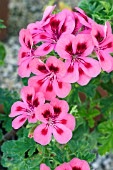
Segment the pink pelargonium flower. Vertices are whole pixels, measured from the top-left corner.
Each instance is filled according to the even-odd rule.
[[[81,85],[85,85],[89,82],[92,77],[96,77],[100,72],[101,70],[100,65],[98,61],[90,57],[86,57],[91,54],[94,48],[94,47],[91,35],[87,34],[79,34],[76,36],[75,36],[71,34],[69,35],[70,34],[63,36],[59,39],[59,40],[56,47],[56,50],[59,55],[66,60],[65,65],[66,63],[67,70],[66,74],[64,78],[64,81],[72,83],[77,82]]]
[[[72,170],[71,165],[70,167],[69,163],[66,163],[66,162],[56,167],[55,170]],[[79,169],[74,169],[77,170]]]
[[[73,158],[69,163],[72,169],[73,170],[90,170],[90,166],[89,165],[85,160],[81,160],[77,158]]]
[[[12,125],[12,127],[15,129],[17,129],[21,127],[25,122],[28,118],[28,122],[31,123],[36,123],[37,121],[37,119],[35,115],[36,109],[39,105],[43,105],[45,101],[43,93],[41,92],[36,93],[33,87],[24,86],[21,91],[21,96],[23,101],[18,101],[13,104],[11,109],[11,113],[10,113],[9,117],[17,117],[13,120]]]
[[[36,34],[38,35],[34,37],[34,41],[40,42],[40,41],[44,43],[37,49],[38,54],[39,52],[41,57],[42,56],[43,56],[54,49],[55,49],[56,45],[56,44],[58,40],[61,36],[62,34],[67,33],[72,33],[74,29],[75,23],[73,15],[71,11],[67,10],[64,10],[58,13],[59,14],[54,14],[50,19],[48,24],[44,27],[44,31],[40,32],[42,33]]]
[[[55,170],[90,170],[90,168],[88,164],[85,160],[81,160],[77,158],[73,158],[69,163],[64,163],[55,168]]]
[[[113,51],[113,36],[110,24],[109,22],[106,22],[105,26],[97,24],[96,23],[92,25],[92,29],[91,33],[94,43],[95,47],[94,50],[96,53],[99,60],[99,62],[101,66],[104,71],[109,72],[113,70],[113,57],[108,53],[112,53]]]
[[[52,56],[47,59],[46,64],[45,64],[40,60],[35,60],[33,61],[31,66],[32,68],[32,72],[38,76],[31,77],[28,82],[29,86],[34,86],[37,91],[42,91],[44,94],[46,99],[49,100],[50,100],[56,97],[56,94],[59,97],[63,98],[67,96],[69,93],[71,89],[71,87],[70,83],[67,83],[63,81],[63,76],[64,76],[66,72],[66,68],[64,63],[60,60],[53,56]]]
[[[42,145],[47,145],[50,141],[53,133],[54,138],[61,144],[64,144],[68,142],[72,137],[72,130],[74,130],[75,126],[75,117],[68,113],[69,108],[67,102],[63,100],[59,100],[56,98],[50,102],[50,103],[51,104],[47,103],[43,105],[38,107],[36,111],[36,118],[42,122],[43,123],[36,127],[36,128],[34,131],[34,140]]]
[[[50,170],[50,169],[46,164],[42,163],[40,166],[40,170]]]
[[[21,77],[29,77],[31,72],[30,64],[34,58],[39,56],[36,51],[37,47],[33,45],[35,44],[34,43],[32,37],[32,36],[29,31],[30,30],[24,29],[23,28],[20,32],[19,37],[19,41],[21,45],[21,47],[19,51],[18,60],[18,66],[19,64],[18,73]]]

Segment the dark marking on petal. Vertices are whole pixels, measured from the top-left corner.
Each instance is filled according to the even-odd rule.
[[[70,65],[67,70],[67,72],[72,73],[74,70],[74,66]]]
[[[62,87],[62,82],[58,82],[58,85],[61,90]]]
[[[47,46],[43,48],[45,49],[42,50],[47,51],[50,49],[50,45]]]
[[[39,105],[38,99],[35,99],[33,102],[33,106],[36,107]]]
[[[53,89],[52,83],[50,81],[46,89],[46,91],[50,91],[50,93]]]
[[[72,170],[83,170],[79,167],[74,166],[73,168],[72,166]]]
[[[107,48],[109,48],[113,47],[113,43],[111,42],[107,44]]]
[[[46,110],[43,114],[42,112],[43,117],[47,119],[50,117],[51,117],[52,114],[51,114],[50,110]]]
[[[48,70],[47,70],[45,65],[38,65],[37,69],[41,72],[46,74],[47,72],[48,74]]]
[[[42,135],[46,135],[48,131],[48,128],[43,128],[45,129],[42,129],[41,133]]]
[[[23,111],[24,107],[23,109],[21,106],[18,106],[16,109],[16,111]]]
[[[23,58],[27,56],[27,53],[26,52],[22,52],[21,57]]]
[[[27,43],[28,48],[30,48],[31,49],[30,39]]]
[[[67,26],[66,28],[65,24],[63,24],[60,31],[61,34],[66,31],[66,30]]]
[[[99,30],[95,36],[95,38],[96,38],[98,42],[100,42],[105,38],[100,34]]]
[[[37,80],[37,84],[41,85],[40,86],[45,82],[43,80],[39,80],[38,82]]]
[[[50,24],[51,28],[53,32],[58,32],[58,29],[60,22],[59,20],[51,19]]]
[[[23,122],[26,118],[25,116],[23,119],[22,117],[19,121],[19,122]]]
[[[61,112],[61,108],[57,106],[54,106],[53,110],[54,108],[54,111],[55,117],[59,116],[59,115]]]
[[[82,75],[84,74],[84,72],[79,66],[79,74]]]
[[[49,70],[55,72],[53,73],[57,73],[59,70],[59,68],[54,66],[52,63],[49,67]]]
[[[66,119],[62,119],[61,122],[61,124],[66,124],[67,122],[67,120]]]
[[[101,54],[99,55],[101,62],[104,62],[104,58]]]
[[[88,67],[88,69],[92,67],[93,66],[89,63],[85,62],[84,64],[87,69]]]
[[[57,127],[56,126],[56,130],[59,135],[62,135],[63,131],[64,132],[61,128]]]
[[[48,37],[45,35],[40,35],[40,39],[46,39]]]
[[[29,69],[29,62],[27,65],[27,69]]]
[[[36,118],[35,117],[35,114],[33,112],[32,119]]]
[[[73,55],[73,53],[72,42],[70,42],[67,46],[66,44],[65,51],[67,52],[71,55]]]
[[[28,94],[27,97],[27,101],[30,102],[31,102],[32,96],[32,94]]]
[[[87,47],[85,42],[83,43],[78,43],[77,47],[76,54],[81,54],[85,51]]]

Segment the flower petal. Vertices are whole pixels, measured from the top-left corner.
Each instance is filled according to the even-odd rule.
[[[26,114],[22,114],[24,115],[21,115],[15,118],[12,122],[12,126],[14,129],[18,129],[24,124],[27,119],[27,115]]]
[[[57,141],[58,142],[61,144],[66,144],[72,137],[72,131],[65,126],[61,124],[58,123],[57,122],[55,127],[54,125],[53,132],[54,137]]]
[[[88,57],[84,57],[84,63],[81,62],[79,65],[85,73],[87,76],[91,77],[95,77],[101,72],[101,68],[99,62],[96,60],[92,58]]]
[[[49,70],[54,72],[56,75],[64,76],[66,72],[66,68],[64,62],[63,62],[55,57],[53,56],[51,56],[47,59],[46,64],[48,66]]]
[[[40,124],[39,127],[38,125],[34,131],[34,140],[38,143],[42,145],[47,145],[51,140],[52,132],[52,128],[50,125],[49,127],[45,124]]]
[[[83,70],[81,70],[83,69],[79,67],[79,80],[76,82],[82,86],[87,85],[91,79],[91,77],[87,76]]]
[[[42,163],[40,166],[40,170],[50,170],[50,169],[46,164]]]
[[[53,87],[55,92],[57,96],[61,98],[65,98],[69,93],[71,89],[71,84],[63,82],[59,80],[54,79],[53,83]]]
[[[11,108],[11,112],[9,116],[10,117],[14,117],[22,114],[26,112],[26,106],[24,102],[18,101],[14,103]]]
[[[73,158],[70,162],[71,163],[69,163],[72,168],[73,170],[73,168],[78,169],[76,168],[80,169],[79,168],[82,170],[90,170],[90,168],[88,164],[85,160],[81,160],[77,158]]]
[[[48,123],[49,119],[50,118],[51,118],[54,113],[53,107],[48,103],[41,105],[35,110],[36,114],[36,118],[42,122],[44,123]]]
[[[56,167],[55,170],[72,170],[71,165],[70,167],[69,163],[66,163],[66,162]]]
[[[60,120],[60,123],[64,125],[71,130],[74,130],[75,126],[75,120],[74,116],[73,116],[70,114],[66,114],[65,117]]]
[[[49,103],[53,106],[54,112],[54,116],[58,118],[59,119],[63,118],[64,117],[65,117],[68,112],[69,108],[68,103],[64,100],[60,100],[56,98],[54,99]]]

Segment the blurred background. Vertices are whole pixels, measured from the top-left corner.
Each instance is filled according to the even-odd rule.
[[[1,28],[4,27],[2,28],[4,29],[0,29],[0,87],[3,88],[7,88],[10,90],[14,90],[18,91],[21,89],[22,85],[21,79],[19,77],[17,73],[17,60],[18,52],[20,45],[19,46],[18,36],[20,29],[25,28],[29,23],[34,22],[38,20],[41,20],[44,9],[47,6],[56,4],[58,9],[68,8],[69,9],[74,9],[75,5],[76,7],[80,1],[78,0],[61,0],[63,1],[57,0],[7,0],[0,0],[0,19],[1,19],[0,23]],[[98,156],[97,155],[97,159],[93,164],[93,166],[95,170],[113,170],[113,165],[112,160],[113,162],[113,156],[111,155],[106,155],[102,157]],[[1,21],[3,20],[4,22]]]

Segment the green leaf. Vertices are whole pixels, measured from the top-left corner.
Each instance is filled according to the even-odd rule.
[[[0,42],[0,65],[3,65],[4,63],[4,59],[6,55],[6,51],[4,46],[3,43]]]
[[[107,151],[108,152],[112,151],[113,154],[113,122],[110,120],[107,121],[103,122],[98,126],[98,129],[101,134],[101,135],[98,140],[98,141],[100,144],[98,151],[100,155],[104,155]]]

